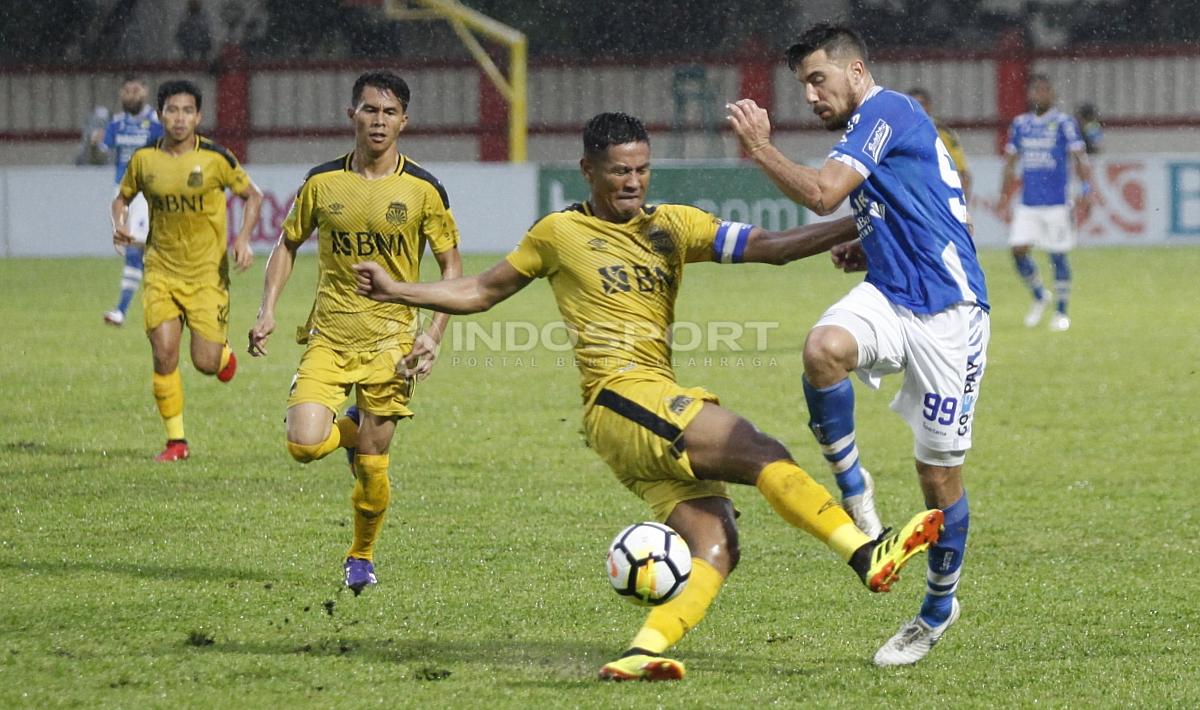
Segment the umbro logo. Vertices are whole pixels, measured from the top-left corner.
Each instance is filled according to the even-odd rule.
[[[327,208],[328,213],[332,215],[340,215],[344,209],[344,205],[341,203],[335,203],[330,204]]]
[[[606,240],[597,237],[590,240],[587,243],[592,250],[597,251],[605,251],[608,245]]]

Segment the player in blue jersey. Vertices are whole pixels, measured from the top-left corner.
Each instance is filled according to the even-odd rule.
[[[1032,110],[1017,117],[1011,125],[1007,142],[1000,209],[1006,216],[1017,185],[1017,163],[1021,166],[1021,201],[1011,215],[1010,245],[1016,268],[1035,300],[1023,321],[1028,328],[1038,325],[1050,300],[1030,252],[1035,245],[1049,253],[1054,273],[1055,313],[1048,324],[1051,331],[1065,331],[1071,326],[1067,311],[1071,285],[1071,275],[1067,255],[1074,245],[1075,237],[1070,206],[1068,155],[1081,182],[1080,197],[1085,215],[1093,197],[1091,186],[1091,168],[1086,156],[1086,146],[1074,117],[1054,108],[1055,94],[1049,79],[1041,74],[1032,76],[1029,87],[1029,99]]]
[[[846,271],[866,269],[866,280],[827,310],[810,332],[804,347],[804,389],[813,431],[835,475],[846,509],[864,531],[881,531],[871,478],[862,466],[855,441],[853,373],[875,388],[882,375],[904,372],[904,382],[891,407],[908,422],[914,436],[915,463],[926,506],[944,509],[946,529],[930,551],[925,599],[918,614],[879,649],[873,660],[880,666],[911,664],[923,658],[960,614],[956,596],[968,529],[968,504],[961,472],[971,441],[974,410],[984,369],[990,328],[986,286],[973,243],[959,175],[929,116],[909,96],[877,86],[867,67],[867,48],[853,29],[821,23],[807,30],[787,52],[787,64],[804,87],[806,99],[827,130],[845,132],[819,170],[792,162],[770,143],[770,122],[766,111],[747,98],[729,106],[729,120],[744,149],[787,196],[822,215],[830,214],[849,197],[859,237],[832,247],[833,263]]]
[[[163,135],[162,126],[153,107],[146,103],[148,88],[144,79],[127,76],[122,85],[119,96],[123,111],[116,114],[108,124],[102,135],[94,135],[92,139],[96,148],[112,156],[115,163],[115,185],[119,186],[133,152]],[[127,225],[138,243],[124,248],[124,264],[117,306],[104,314],[104,321],[114,327],[123,325],[129,304],[142,279],[144,246],[149,230],[149,210],[145,198],[140,193],[129,203]]]

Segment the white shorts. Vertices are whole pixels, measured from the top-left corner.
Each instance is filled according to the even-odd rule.
[[[921,447],[938,452],[965,451],[970,448],[974,410],[985,368],[990,329],[990,315],[974,303],[961,303],[931,315],[916,314],[904,307],[893,304],[873,285],[865,282],[857,286],[824,313],[816,326],[836,325],[849,331],[857,341],[859,350],[857,374],[863,382],[877,389],[883,375],[904,372],[904,381],[891,406],[910,426],[916,442],[914,452]]]
[[[126,223],[133,236],[140,242],[146,242],[150,227],[148,203],[143,194],[138,192],[128,204]],[[116,192],[119,194],[119,185]]]
[[[1018,205],[1014,209],[1008,244],[1012,247],[1034,246],[1049,252],[1060,253],[1069,251],[1075,246],[1075,231],[1072,223],[1069,205],[1033,206]]]

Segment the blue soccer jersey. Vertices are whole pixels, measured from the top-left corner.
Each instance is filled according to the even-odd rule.
[[[876,287],[892,302],[920,314],[936,313],[958,303],[975,303],[988,310],[985,279],[966,223],[967,213],[958,172],[932,121],[913,99],[903,94],[877,87],[869,93],[850,120],[845,135],[828,156],[851,167],[866,179],[849,195],[867,261],[867,281]]]
[[[107,126],[103,143],[109,151],[115,151],[115,182],[119,184],[124,175],[127,166],[134,152],[139,148],[163,135],[163,129],[154,109],[149,106],[144,106],[142,111],[133,116],[125,112],[117,113]]]
[[[1084,151],[1085,145],[1074,117],[1052,108],[1041,116],[1031,112],[1019,115],[1011,125],[1005,150],[1006,154],[1019,156],[1022,168],[1022,203],[1027,206],[1067,205],[1069,175],[1068,156],[1069,152]]]

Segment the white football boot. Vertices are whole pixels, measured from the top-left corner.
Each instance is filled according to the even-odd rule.
[[[1053,332],[1062,332],[1068,330],[1070,326],[1070,319],[1066,314],[1056,313],[1051,318],[1049,325],[1049,330]]]
[[[865,468],[859,468],[864,482],[864,492],[858,495],[843,497],[842,506],[853,520],[857,527],[869,537],[876,540],[883,531],[883,527],[875,506],[873,479]]]
[[[914,664],[926,656],[942,637],[946,630],[960,617],[960,605],[956,596],[952,601],[951,613],[945,622],[935,627],[930,627],[918,616],[903,625],[896,634],[887,641],[874,655],[874,665],[881,667],[888,667]]]
[[[1040,322],[1046,309],[1050,303],[1050,298],[1048,294],[1045,294],[1042,299],[1034,300],[1029,310],[1024,319],[1024,326],[1031,328],[1036,327]]]

